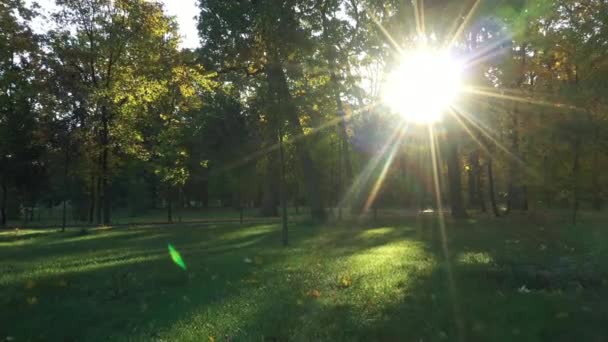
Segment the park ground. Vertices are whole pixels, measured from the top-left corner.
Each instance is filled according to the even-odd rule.
[[[587,215],[576,227],[558,219],[516,214],[501,219],[483,218],[447,223],[445,244],[435,215],[431,213],[399,219],[317,224],[300,222],[290,225],[290,245],[282,248],[278,223],[224,224],[183,224],[89,229],[84,235],[75,227],[62,234],[55,229],[11,229],[0,233],[0,341],[330,341],[376,340],[423,341],[605,341],[608,337],[608,237],[603,217]],[[185,271],[173,262],[168,252],[168,243],[178,250],[186,265]]]

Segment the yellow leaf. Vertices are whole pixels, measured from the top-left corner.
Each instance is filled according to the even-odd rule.
[[[308,296],[314,298],[319,298],[321,294],[320,291],[319,291],[315,289],[316,290],[312,290],[308,292]]]
[[[339,281],[339,283],[340,287],[345,288],[350,287],[352,284],[352,279],[348,276],[342,276]]]

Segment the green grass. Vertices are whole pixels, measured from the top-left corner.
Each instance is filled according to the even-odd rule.
[[[452,341],[461,337],[468,341],[603,341],[608,335],[608,239],[599,221],[574,228],[562,223],[542,227],[522,219],[481,220],[447,224],[449,263],[445,259],[440,231],[431,215],[398,222],[309,225],[300,222],[290,228],[290,247],[281,247],[278,225],[163,226],[90,230],[85,236],[73,231],[58,233],[49,229],[0,232],[0,341],[10,335],[17,341],[97,341],[146,341],[305,340],[348,341],[357,340]],[[547,281],[521,271],[533,267],[551,271],[560,260],[568,260],[581,269],[593,264],[592,274],[582,279],[577,271],[562,272],[560,278]],[[167,249],[169,242],[179,251],[187,267],[185,271],[173,263]],[[528,290],[517,291],[524,284]]]

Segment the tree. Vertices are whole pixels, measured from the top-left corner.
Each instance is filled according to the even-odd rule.
[[[41,160],[43,141],[37,136],[39,111],[36,107],[39,89],[37,74],[40,69],[39,37],[32,32],[29,25],[36,13],[26,8],[21,0],[11,0],[0,4],[0,142],[0,225],[5,226],[7,219],[8,194],[11,187],[19,189],[18,197],[22,204],[32,206],[45,179],[43,176],[45,167]]]

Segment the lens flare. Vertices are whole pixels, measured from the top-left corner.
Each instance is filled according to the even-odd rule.
[[[383,89],[383,102],[407,120],[422,124],[430,124],[440,120],[445,109],[455,101],[462,89],[462,79],[463,63],[451,57],[449,53],[439,50],[421,49],[405,55],[399,66],[392,72],[388,76]]]

